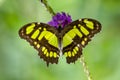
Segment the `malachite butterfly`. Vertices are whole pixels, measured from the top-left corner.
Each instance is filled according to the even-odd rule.
[[[74,63],[82,54],[82,50],[88,43],[94,35],[95,34],[99,32],[100,32],[101,28],[101,24],[96,20],[87,18],[83,18],[72,22],[68,24],[63,27],[59,26],[60,27],[56,28],[48,24],[44,23],[40,23],[34,22],[24,25],[19,31],[19,36],[24,39],[28,41],[39,53],[38,53],[41,59],[42,58],[45,62],[46,61],[48,67],[49,63],[58,63],[58,60],[61,55],[64,55],[66,58],[67,63]]]

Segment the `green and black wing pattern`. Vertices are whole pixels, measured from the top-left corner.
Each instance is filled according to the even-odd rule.
[[[63,47],[62,51],[64,56],[65,54],[67,61],[67,63],[73,63],[81,56],[82,52],[82,48],[85,47],[94,35],[95,34],[99,32],[100,32],[101,28],[101,24],[97,21],[93,19],[84,18],[84,19],[77,20],[64,27],[64,28],[61,33],[63,38],[62,41]]]
[[[34,45],[35,50],[36,48],[39,53],[41,59],[42,57],[44,61],[45,60],[48,66],[50,62],[51,63],[56,63],[56,64],[58,63],[59,53],[60,52],[58,46],[58,40],[57,36],[58,32],[57,32],[56,28],[53,27],[49,25],[43,23],[39,23],[33,22],[34,23],[30,23],[24,26],[19,30],[19,34],[21,38],[26,39],[33,47]]]
[[[97,21],[93,19],[84,18],[84,19],[77,20],[67,25],[62,29],[60,29],[60,30],[54,27],[44,23],[35,23],[37,22],[30,23],[24,26],[19,30],[19,34],[21,38],[26,39],[39,53],[40,58],[42,58],[45,62],[46,60],[47,65],[49,65],[49,63],[58,63],[59,56],[61,51],[63,53],[61,54],[66,56],[67,63],[74,63],[82,54],[82,48],[86,46],[91,39],[96,33],[100,32],[101,28],[101,24]]]

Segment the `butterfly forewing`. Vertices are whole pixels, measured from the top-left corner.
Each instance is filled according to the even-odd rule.
[[[43,23],[39,23],[33,22],[34,23],[30,23],[24,26],[19,30],[19,34],[21,38],[26,39],[33,47],[34,45],[35,50],[36,48],[39,53],[41,59],[42,57],[43,59],[44,60],[45,60],[48,66],[50,62],[51,63],[58,63],[59,53],[60,52],[58,48],[58,39],[56,34],[58,34],[57,30],[53,27]]]
[[[68,63],[74,62],[79,58],[82,53],[82,48],[85,47],[94,35],[94,34],[98,33],[101,29],[101,24],[97,21],[93,19],[84,18],[84,19],[77,20],[64,27],[63,31],[62,32],[63,41],[62,39],[63,46],[63,50],[62,51],[65,56],[66,56],[67,62]]]

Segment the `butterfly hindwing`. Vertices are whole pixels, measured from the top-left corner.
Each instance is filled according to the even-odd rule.
[[[43,59],[44,60],[45,60],[48,66],[49,63],[58,63],[59,53],[60,52],[58,48],[58,39],[56,34],[58,34],[57,30],[55,28],[44,23],[40,23],[32,22],[34,23],[30,23],[24,26],[19,30],[19,34],[21,38],[26,39],[33,47],[34,45],[35,50],[36,48],[39,53],[41,59],[42,57]]]
[[[93,19],[84,18],[84,19],[77,20],[71,23],[64,27],[63,32],[62,30],[63,41],[62,39],[63,46],[63,50],[62,51],[64,56],[65,54],[67,61],[67,63],[75,62],[78,58],[79,58],[82,53],[82,48],[85,47],[94,35],[94,34],[98,33],[101,29],[101,24],[97,21]]]

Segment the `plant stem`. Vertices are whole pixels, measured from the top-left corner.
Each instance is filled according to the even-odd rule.
[[[90,71],[89,71],[85,61],[84,58],[84,56],[82,54],[80,60],[84,68],[84,72],[86,73],[88,80],[93,80],[91,76]],[[46,8],[51,15],[54,16],[55,14],[55,13],[52,8],[48,5],[47,0],[41,0],[41,4],[42,2]]]
[[[55,15],[55,12],[53,10],[50,6],[50,4],[49,6],[47,0],[41,0],[41,3],[43,3],[49,13],[53,16]]]
[[[85,74],[86,73],[88,80],[93,80],[91,76],[90,71],[89,71],[85,61],[84,58],[84,56],[82,54],[80,60],[83,66],[84,70]]]

